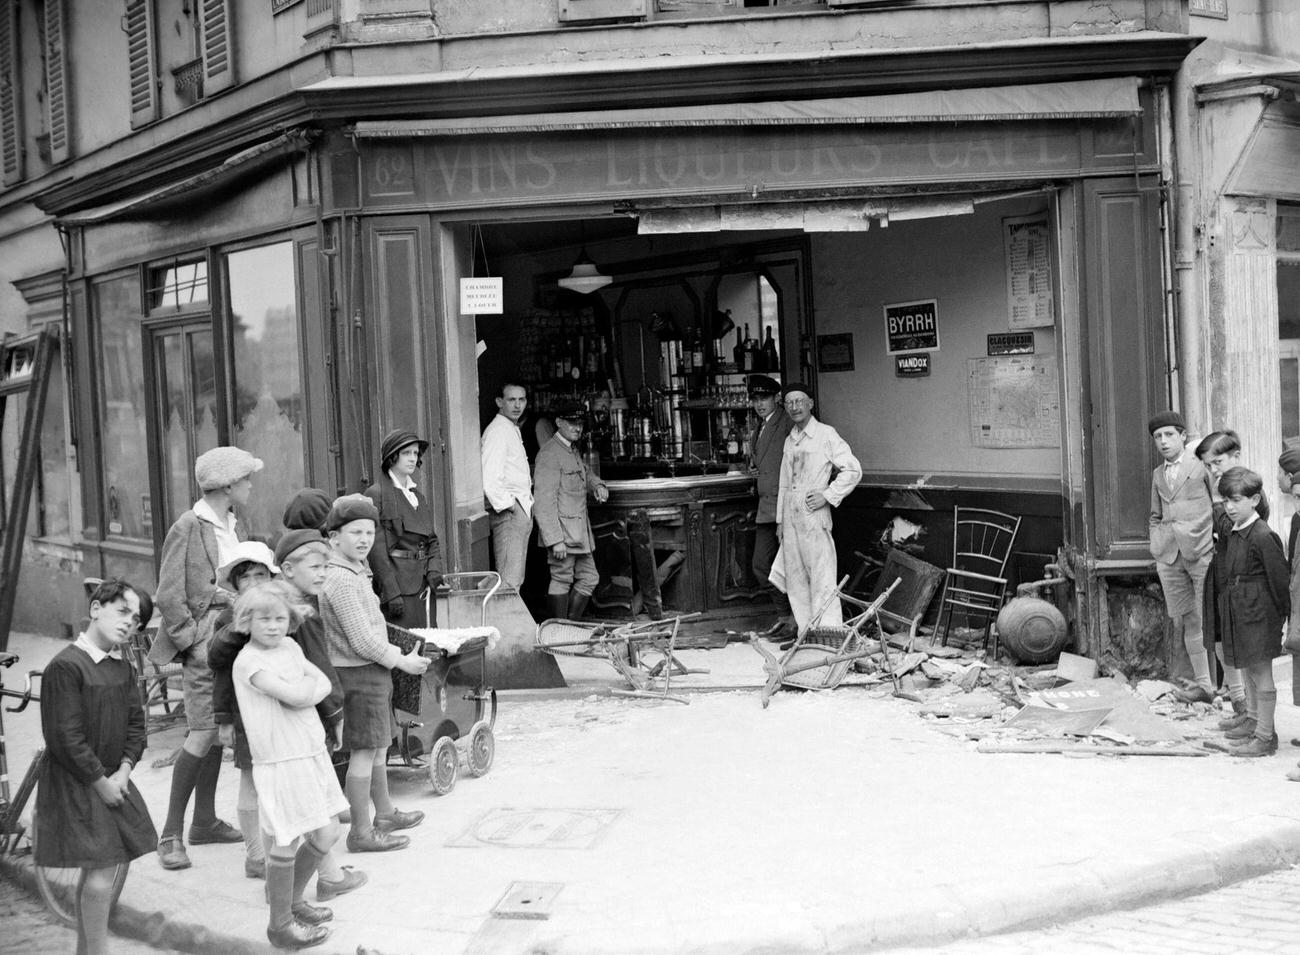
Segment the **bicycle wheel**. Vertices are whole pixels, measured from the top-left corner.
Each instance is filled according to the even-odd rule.
[[[22,824],[21,815],[35,788],[40,765],[43,758],[44,750],[40,748],[35,755],[32,762],[14,793],[10,802],[5,809],[0,830],[0,854],[16,854],[25,831]]]
[[[77,923],[77,895],[82,872],[81,868],[54,867],[35,864],[33,868],[38,891],[50,912],[63,924],[74,927]],[[119,864],[115,870],[110,909],[110,913],[116,905],[124,886],[128,871],[127,864]],[[38,841],[35,809],[33,811],[30,831],[33,856],[38,852]]]

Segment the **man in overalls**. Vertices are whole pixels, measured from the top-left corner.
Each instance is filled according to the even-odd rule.
[[[857,485],[861,477],[861,467],[849,446],[833,428],[817,420],[812,413],[814,403],[808,385],[793,382],[783,389],[784,405],[794,425],[785,440],[780,475],[776,518],[780,547],[770,578],[787,593],[799,633],[807,629],[820,612],[819,626],[842,626],[843,618],[839,599],[833,599],[837,582],[837,554],[831,531],[832,521],[831,507],[837,506]]]

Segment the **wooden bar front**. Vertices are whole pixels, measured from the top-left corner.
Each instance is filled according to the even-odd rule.
[[[723,474],[607,481],[610,497],[605,504],[589,504],[597,545],[596,561],[602,579],[592,601],[597,616],[622,617],[641,611],[668,614],[702,612],[712,615],[744,615],[771,605],[751,568],[756,504],[754,480],[749,474]]]

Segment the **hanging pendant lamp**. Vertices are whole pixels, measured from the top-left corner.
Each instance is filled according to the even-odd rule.
[[[585,225],[582,225],[583,241],[579,257],[575,262],[569,275],[558,279],[558,286],[583,294],[589,294],[612,283],[614,278],[601,273],[589,257],[585,245]]]

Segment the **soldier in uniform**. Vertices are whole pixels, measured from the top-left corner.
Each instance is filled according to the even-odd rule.
[[[540,448],[534,468],[534,516],[537,524],[539,546],[546,549],[550,579],[546,610],[550,617],[580,620],[599,580],[594,558],[595,542],[587,507],[588,493],[603,504],[608,498],[608,488],[588,467],[577,446],[585,427],[586,409],[580,401],[561,401],[555,412],[556,434]]]

